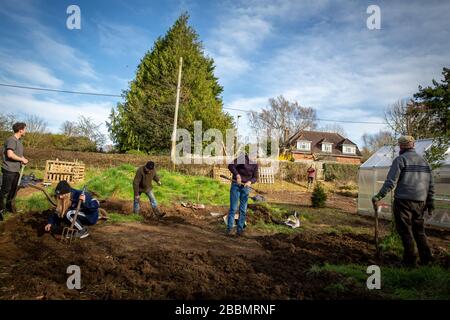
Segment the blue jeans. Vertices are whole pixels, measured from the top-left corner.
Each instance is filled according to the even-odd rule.
[[[150,201],[150,203],[152,208],[156,208],[157,206],[157,202],[152,190],[151,190],[144,194],[146,194]],[[138,198],[134,198],[134,203],[133,207],[134,213],[138,214],[140,210],[140,199]]]
[[[229,232],[233,228],[235,212],[237,211],[238,207],[238,200],[239,202],[239,218],[237,226],[237,232],[240,233],[243,231],[245,225],[247,209],[248,198],[250,189],[240,185],[236,183],[232,183],[230,191],[230,208],[228,216],[227,229]]]

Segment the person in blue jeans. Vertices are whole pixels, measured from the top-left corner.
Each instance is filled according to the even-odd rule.
[[[235,213],[239,208],[239,218],[237,224],[237,230],[236,234],[240,236],[242,235],[245,227],[248,199],[251,185],[257,182],[258,172],[258,166],[255,160],[251,160],[247,154],[242,154],[227,166],[232,174],[232,179],[234,180],[231,185],[230,192],[230,209],[228,215],[226,235],[231,235],[231,231],[233,227],[235,218]]]
[[[133,210],[135,214],[139,214],[140,210],[140,194],[145,193],[149,199],[153,211],[153,215],[159,218],[163,217],[164,213],[161,212],[158,207],[157,201],[152,190],[152,181],[156,181],[158,185],[162,185],[160,179],[156,172],[155,165],[153,161],[149,161],[143,166],[139,167],[133,180],[134,200]]]

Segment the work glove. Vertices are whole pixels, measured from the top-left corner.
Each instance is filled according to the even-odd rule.
[[[244,185],[244,187],[248,187],[247,188],[251,186],[251,181],[247,181]]]
[[[378,194],[372,197],[372,202],[374,210],[378,210],[379,205],[379,201],[383,198]]]
[[[157,182],[158,186],[161,186],[163,184],[159,181]]]

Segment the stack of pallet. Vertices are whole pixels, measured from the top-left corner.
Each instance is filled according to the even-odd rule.
[[[83,181],[85,177],[85,165],[81,162],[76,161],[74,162],[60,161],[58,159],[54,160],[47,160],[46,163],[44,178],[44,183],[49,184],[65,180],[71,183],[77,183]]]

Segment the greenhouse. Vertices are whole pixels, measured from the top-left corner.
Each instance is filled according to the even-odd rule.
[[[359,176],[358,213],[365,215],[373,215],[374,211],[372,206],[371,199],[381,188],[386,178],[392,162],[394,158],[398,156],[399,152],[399,147],[385,146],[376,151],[360,168]],[[433,171],[435,191],[435,211],[432,217],[425,215],[425,220],[426,224],[434,227],[450,229],[450,148],[446,154],[446,158],[441,166],[437,169]],[[380,218],[391,219],[391,202],[393,191],[388,195],[382,200],[382,206]],[[426,151],[431,147],[432,139],[425,139],[423,140],[417,140],[415,148],[417,153],[423,156]]]

